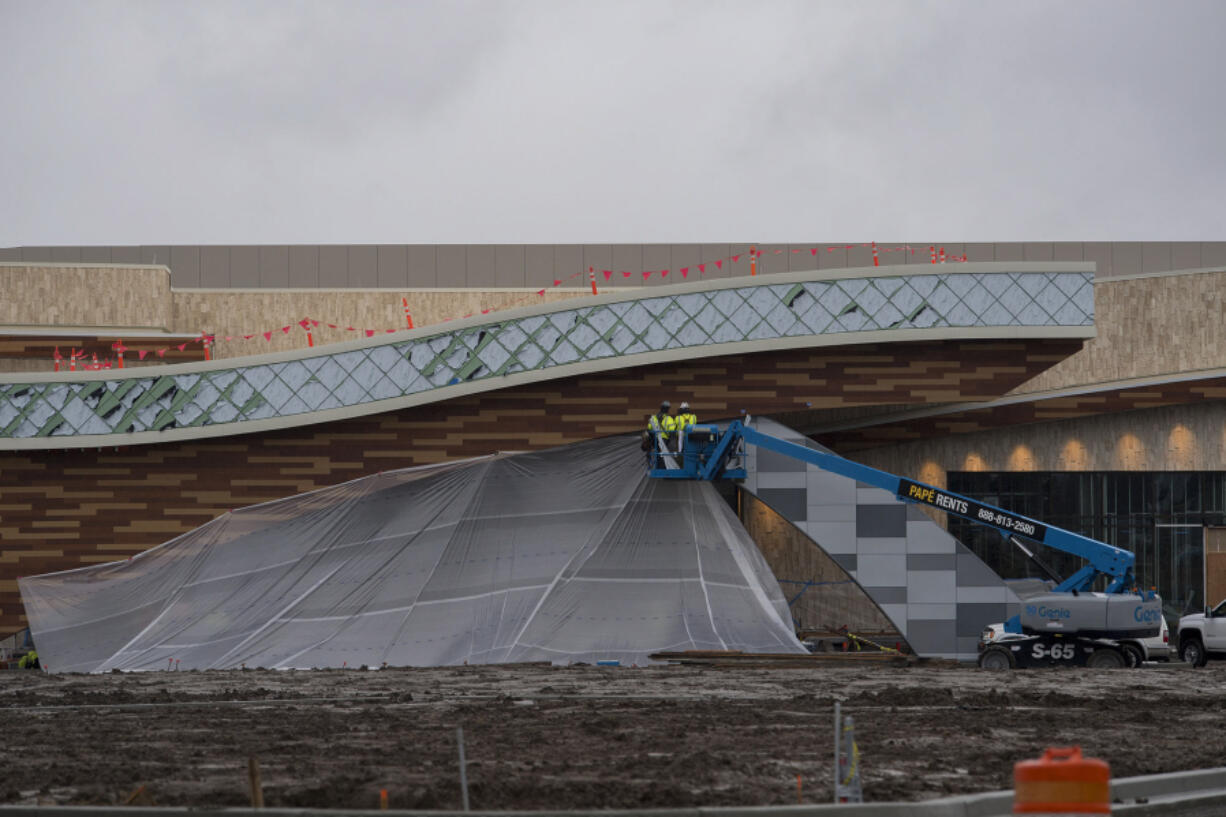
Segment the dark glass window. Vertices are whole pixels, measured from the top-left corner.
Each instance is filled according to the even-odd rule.
[[[1204,606],[1203,527],[1226,525],[1226,482],[1223,472],[948,472],[947,483],[950,490],[1131,551],[1137,555],[1136,572],[1141,587],[1157,586],[1171,616],[1186,609],[1198,609]],[[1042,577],[1040,571],[1022,554],[993,529],[950,516],[948,530],[1004,578]],[[1068,576],[1085,564],[1081,559],[1050,548],[1038,548],[1037,555],[1061,576]]]

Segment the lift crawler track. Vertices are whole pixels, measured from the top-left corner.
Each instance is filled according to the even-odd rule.
[[[1122,668],[1128,665],[1128,659],[1121,645],[1109,640],[1049,635],[1014,635],[985,647],[979,656],[978,663],[982,669],[1003,669],[1049,667],[1084,667],[1108,669]]]

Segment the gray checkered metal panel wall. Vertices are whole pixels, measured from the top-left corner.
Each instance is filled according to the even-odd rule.
[[[750,445],[747,455],[748,476],[744,487],[798,527],[850,574],[921,656],[974,660],[979,635],[985,625],[1002,621],[1018,612],[1018,599],[992,570],[915,506],[898,500],[890,493]],[[828,450],[788,428],[767,418],[754,421],[761,432],[823,450]]]

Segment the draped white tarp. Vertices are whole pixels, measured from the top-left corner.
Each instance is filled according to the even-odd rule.
[[[176,668],[418,666],[534,661],[647,663],[650,652],[705,649],[804,653],[792,631],[786,603],[768,566],[734,514],[710,483],[648,479],[634,438],[596,440],[537,453],[498,456],[385,473],[230,513],[130,560],[19,580],[40,660],[52,671],[83,672]]]

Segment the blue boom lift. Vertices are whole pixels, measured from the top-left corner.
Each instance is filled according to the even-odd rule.
[[[1128,660],[1117,640],[1153,637],[1160,633],[1161,601],[1152,591],[1138,591],[1134,570],[1135,555],[1129,551],[938,488],[881,471],[830,453],[816,450],[757,431],[738,419],[722,430],[716,425],[694,425],[687,430],[680,453],[652,452],[650,474],[653,478],[698,480],[745,479],[744,446],[752,445],[797,459],[832,473],[890,491],[901,500],[929,506],[995,529],[1027,555],[1056,584],[1050,592],[1024,600],[1022,612],[1005,622],[1005,637],[986,646],[978,659],[981,666],[997,669],[1034,666],[1079,665],[1104,668],[1125,666]],[[1064,580],[1053,573],[1020,540],[1024,538],[1085,559],[1087,564]],[[1102,593],[1092,589],[1101,578],[1106,583]]]

